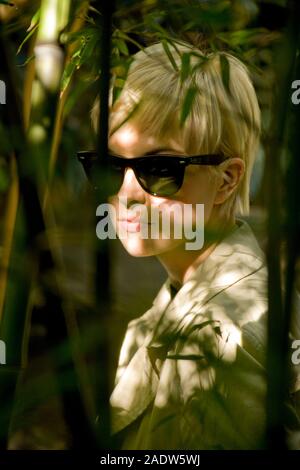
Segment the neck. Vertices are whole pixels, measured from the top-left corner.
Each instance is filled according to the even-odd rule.
[[[201,263],[202,264],[215,248],[221,239],[225,237],[235,226],[235,218],[231,217],[230,219],[222,220],[217,223],[208,223],[205,227],[205,242],[203,246],[200,250],[185,250],[185,243],[182,243],[172,250],[157,256],[158,259],[166,270],[171,281],[175,288],[179,289],[193,274]]]

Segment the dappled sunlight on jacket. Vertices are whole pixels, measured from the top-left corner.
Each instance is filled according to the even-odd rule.
[[[163,285],[154,302],[152,308],[139,318],[132,320],[129,324],[121,350],[114,391],[111,396],[112,418],[112,432],[120,437],[123,449],[254,449],[263,447],[266,418],[266,369],[267,273],[264,256],[247,222],[238,220],[238,226],[222,241],[182,287],[172,299],[169,278]]]

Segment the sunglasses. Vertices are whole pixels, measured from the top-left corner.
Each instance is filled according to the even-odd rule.
[[[133,158],[126,158],[112,154],[108,154],[105,167],[106,173],[109,183],[109,190],[110,194],[117,194],[123,183],[126,168],[131,168],[133,171],[137,180],[142,188],[148,193],[155,196],[171,196],[178,192],[182,185],[184,180],[185,168],[189,165],[218,165],[229,158],[218,154],[214,154],[191,156],[186,157],[170,155],[150,155]],[[80,161],[89,180],[92,184],[95,190],[99,189],[99,183],[96,179],[97,174],[99,174],[100,159],[96,151],[81,151],[76,153],[79,161]]]

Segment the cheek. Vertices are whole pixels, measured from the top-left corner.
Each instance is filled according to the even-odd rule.
[[[187,169],[185,177],[184,182],[180,190],[176,195],[176,199],[181,203],[186,204],[194,204],[192,205],[200,204],[204,204],[204,211],[205,221],[209,219],[214,204],[216,193],[216,185],[214,180],[207,168],[201,169],[196,168],[191,170]]]

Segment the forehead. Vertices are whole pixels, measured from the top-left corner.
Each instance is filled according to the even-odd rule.
[[[129,156],[142,155],[153,151],[162,150],[166,151],[168,150],[182,153],[183,149],[179,142],[175,139],[170,137],[163,138],[140,130],[136,124],[129,122],[127,122],[112,134],[109,139],[109,146],[111,150],[118,154]]]

